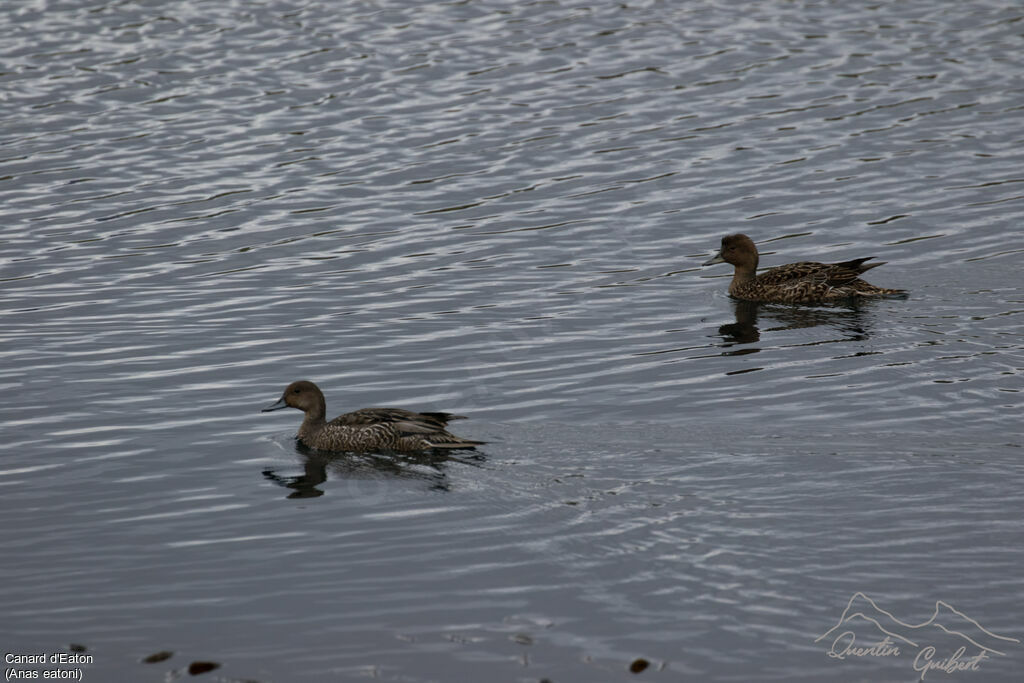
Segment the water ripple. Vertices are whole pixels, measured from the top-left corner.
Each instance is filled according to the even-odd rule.
[[[10,650],[32,652],[87,640],[98,656],[86,676],[120,681],[177,674],[128,661],[171,647],[180,659],[222,657],[230,678],[308,680],[366,674],[390,680],[462,679],[482,665],[500,679],[617,680],[641,656],[656,674],[712,680],[822,680],[842,675],[808,634],[828,629],[854,591],[871,591],[907,615],[947,599],[999,632],[1016,628],[1004,607],[1020,597],[1018,536],[1021,362],[1018,224],[1020,184],[1019,8],[1009,2],[867,4],[762,2],[737,11],[721,3],[411,3],[395,0],[346,9],[322,2],[204,3],[5,4],[0,139],[0,383],[5,434],[3,600],[17,629],[3,631]],[[329,412],[390,403],[470,414],[460,433],[492,442],[479,456],[437,461],[381,457],[307,458],[290,441],[299,415],[259,415],[291,379],[313,378],[326,390]],[[761,246],[763,264],[876,256],[888,262],[871,280],[911,291],[910,299],[833,307],[745,306],[726,297],[728,270],[699,268],[724,233],[747,231]],[[908,677],[903,665],[860,661],[859,678]],[[1015,680],[1005,660],[986,663],[990,680]]]

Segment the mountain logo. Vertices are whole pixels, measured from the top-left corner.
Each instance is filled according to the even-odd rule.
[[[930,670],[950,674],[960,671],[979,671],[982,662],[994,656],[1005,656],[1008,648],[1021,643],[1019,639],[994,633],[945,601],[936,601],[932,615],[926,621],[916,624],[905,622],[878,606],[876,602],[862,592],[857,592],[850,598],[837,624],[816,638],[814,642],[825,641],[831,645],[827,653],[829,657],[842,660],[861,657],[900,657],[914,652],[913,668],[920,673],[921,681]]]

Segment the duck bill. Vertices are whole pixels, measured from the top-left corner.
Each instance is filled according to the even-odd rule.
[[[285,403],[284,396],[276,402],[262,409],[261,412],[270,412],[286,408],[289,406]]]
[[[707,266],[725,262],[724,258],[722,257],[721,252],[717,252],[712,258],[705,262],[700,265]]]

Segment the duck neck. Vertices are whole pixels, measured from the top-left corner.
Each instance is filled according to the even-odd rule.
[[[299,429],[297,436],[301,440],[306,436],[316,432],[325,424],[326,407],[324,398],[320,397],[316,405],[305,413],[305,418]]]
[[[752,263],[738,264],[734,264],[734,276],[732,282],[733,287],[743,284],[752,280],[756,277],[757,263],[756,258]]]

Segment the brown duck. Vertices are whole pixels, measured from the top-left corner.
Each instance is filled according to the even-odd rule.
[[[787,303],[818,303],[865,297],[892,296],[907,296],[904,290],[884,288],[869,284],[858,277],[868,270],[884,264],[884,262],[866,264],[872,257],[828,264],[815,262],[797,262],[776,267],[757,274],[759,255],[754,242],[745,234],[733,234],[722,238],[720,251],[702,266],[725,262],[734,265],[734,276],[729,288],[729,295],[742,300]]]
[[[291,383],[278,401],[261,411],[268,412],[290,407],[304,411],[305,418],[296,435],[297,440],[304,445],[317,450],[358,452],[389,451],[412,453],[435,449],[469,449],[485,443],[461,438],[446,431],[447,421],[466,417],[443,412],[431,412],[419,413],[397,408],[367,408],[344,414],[330,421],[325,420],[326,404],[323,392],[312,382],[303,380]]]

